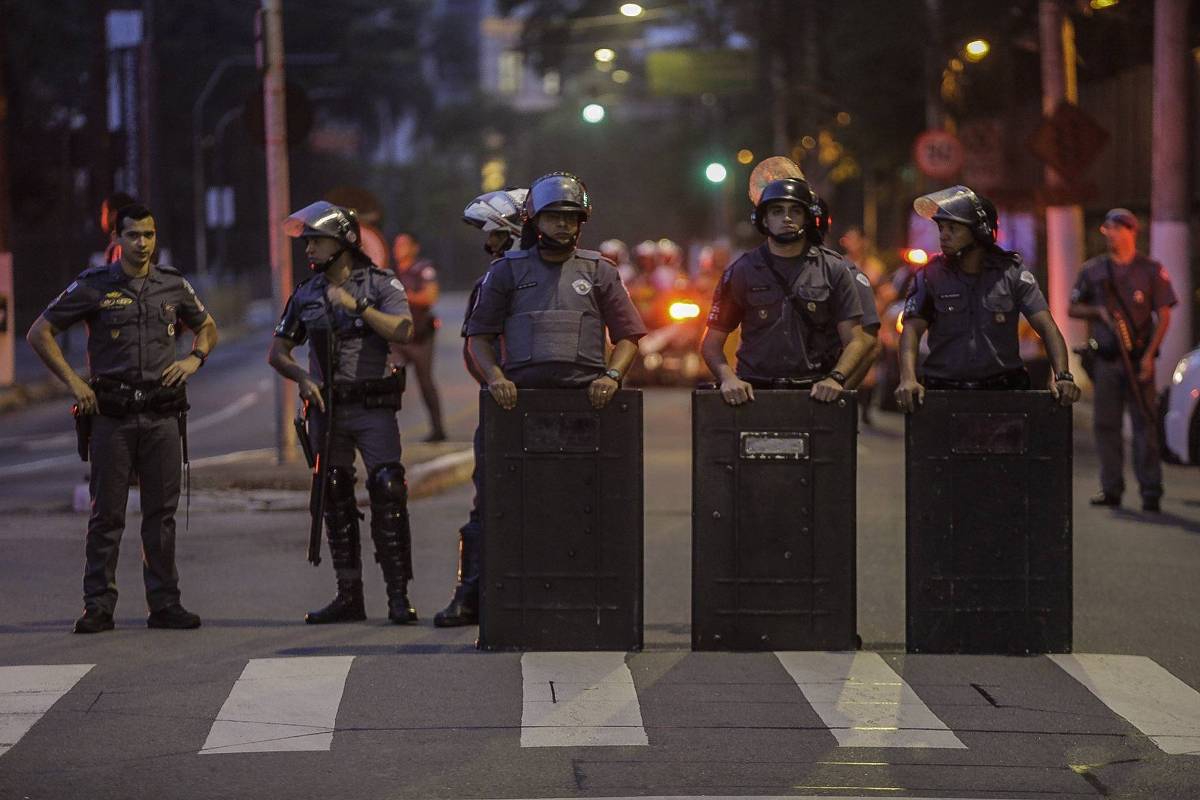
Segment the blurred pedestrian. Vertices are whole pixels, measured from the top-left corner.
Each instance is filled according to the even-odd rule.
[[[413,335],[409,342],[392,346],[392,353],[400,366],[413,365],[430,421],[430,432],[425,439],[427,443],[445,441],[446,435],[439,395],[433,373],[435,335],[440,325],[433,308],[439,296],[439,289],[436,269],[431,261],[420,257],[421,244],[414,233],[402,233],[395,237],[393,245],[394,268],[408,295],[408,300],[413,319]]]
[[[1159,434],[1154,380],[1155,362],[1171,319],[1171,308],[1178,303],[1167,272],[1160,263],[1137,252],[1138,217],[1125,208],[1114,208],[1106,214],[1100,230],[1106,240],[1108,253],[1089,260],[1082,267],[1071,297],[1070,316],[1088,321],[1089,345],[1083,356],[1095,388],[1093,426],[1100,459],[1100,491],[1090,499],[1091,505],[1119,506],[1124,489],[1122,421],[1127,404],[1131,412],[1133,468],[1140,487],[1143,511],[1158,512],[1163,491]]]

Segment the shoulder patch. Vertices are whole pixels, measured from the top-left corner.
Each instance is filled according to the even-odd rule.
[[[404,287],[398,278],[391,278],[389,281],[389,285],[398,290],[404,292]]]
[[[1019,277],[1020,281],[1032,285],[1036,285],[1036,279],[1034,275],[1030,272],[1026,270],[1022,270]]]
[[[593,285],[588,281],[581,278],[572,282],[572,288],[580,295],[587,295]]]
[[[868,288],[870,288],[871,284],[869,279],[864,273],[858,272],[855,278],[859,283]]]

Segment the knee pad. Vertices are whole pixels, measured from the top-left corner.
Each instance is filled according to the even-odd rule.
[[[403,465],[398,462],[391,462],[377,465],[370,471],[367,482],[367,486],[372,505],[389,504],[397,503],[404,504],[407,500],[407,487],[405,479],[405,471]]]
[[[327,492],[326,499],[328,504],[338,506],[349,504],[353,507],[354,501],[354,493],[355,471],[353,466],[346,467],[334,465],[329,467],[327,475]]]

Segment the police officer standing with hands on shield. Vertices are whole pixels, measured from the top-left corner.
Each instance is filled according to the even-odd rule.
[[[483,452],[483,420],[481,416],[474,434],[474,466],[472,477],[475,493],[468,520],[460,529],[458,582],[451,600],[446,608],[435,614],[434,622],[436,627],[453,627],[478,624],[479,604],[479,586],[483,529],[481,519]],[[487,234],[483,248],[492,258],[500,257],[512,247],[515,238],[521,235],[522,222],[521,216],[527,193],[526,189],[510,189],[490,192],[477,197],[464,209],[463,221],[478,228]],[[462,328],[464,360],[467,372],[485,389],[488,378],[476,367],[468,349],[467,328],[486,274],[476,281],[470,294]]]
[[[494,399],[505,410],[516,408],[518,388],[586,388],[593,408],[604,408],[619,389],[621,379],[637,352],[637,341],[647,331],[620,279],[616,267],[597,252],[576,248],[582,226],[591,213],[591,201],[581,179],[566,172],[553,172],[533,181],[526,199],[521,249],[511,250],[493,264],[483,282],[479,299],[467,325],[469,350]],[[605,329],[616,346],[605,362]],[[504,346],[503,367],[497,361],[497,340],[502,334]]]
[[[1157,262],[1137,253],[1136,244],[1138,218],[1128,209],[1118,208],[1109,210],[1100,229],[1107,242],[1109,253],[1085,262],[1071,297],[1070,316],[1088,320],[1090,341],[1095,344],[1090,369],[1095,388],[1094,407],[1094,431],[1101,463],[1101,491],[1090,499],[1092,505],[1119,506],[1124,488],[1122,418],[1127,401],[1131,407],[1133,466],[1140,488],[1143,511],[1159,512],[1163,490],[1154,383],[1155,360],[1169,324],[1176,297],[1165,269]]]
[[[870,359],[872,340],[862,329],[863,310],[851,271],[841,255],[822,246],[820,223],[823,213],[818,199],[793,163],[782,157],[761,162],[751,179],[751,199],[756,205],[751,220],[768,241],[743,255],[727,268],[715,291],[701,351],[707,365],[716,377],[723,399],[732,406],[752,401],[756,389],[809,389],[811,398],[821,402],[834,402],[862,362]],[[723,349],[730,333],[741,326],[736,372],[728,363]],[[757,192],[757,182],[766,184]]]
[[[94,633],[111,630],[118,593],[115,578],[131,475],[137,473],[141,489],[143,574],[151,628],[194,629],[201,625],[199,616],[182,608],[175,561],[175,517],[180,491],[187,404],[185,383],[204,363],[217,341],[217,327],[190,285],[176,268],[151,263],[157,244],[155,220],[149,208],[133,203],[117,210],[112,228],[121,253],[119,261],[87,269],[48,307],[30,328],[26,339],[48,368],[69,387],[76,400],[77,424],[82,432],[81,452],[89,454],[91,511],[87,529],[84,583],[84,614],[74,624],[75,633]],[[87,322],[90,381],[84,380],[66,362],[54,336],[81,321]],[[176,358],[176,331],[181,323],[196,333],[190,354]]]
[[[354,211],[320,201],[291,214],[283,224],[289,236],[304,239],[310,269],[317,274],[300,284],[290,298],[276,328],[268,361],[282,376],[297,382],[308,413],[310,443],[325,464],[314,473],[314,481],[324,478],[324,485],[314,485],[314,498],[324,495],[324,519],[337,582],[337,595],[328,606],[305,615],[309,625],[365,620],[359,522],[355,498],[355,448],[363,456],[371,508],[371,534],[388,592],[388,619],[397,624],[415,623],[417,616],[407,597],[407,582],[413,578],[405,470],[401,463],[401,443],[395,415],[403,388],[403,371],[385,375],[390,342],[407,342],[413,329],[403,284],[394,276],[375,267],[362,250],[360,228]],[[292,356],[293,348],[309,343],[309,370],[302,368]],[[326,412],[331,397],[334,405],[332,419]]]
[[[946,390],[1030,390],[1030,377],[1019,356],[1018,313],[1023,314],[1044,342],[1054,375],[1048,389],[1056,400],[1066,407],[1079,399],[1080,391],[1068,369],[1068,350],[1033,274],[1025,268],[1019,255],[999,248],[996,210],[992,203],[961,184],[914,200],[914,210],[937,224],[942,252],[917,273],[905,303],[900,349],[901,381],[895,393],[899,408],[910,413],[921,404],[926,388]],[[927,330],[929,353],[923,365],[923,383],[917,379],[918,343]]]

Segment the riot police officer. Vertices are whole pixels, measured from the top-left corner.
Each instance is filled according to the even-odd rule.
[[[480,296],[467,327],[469,352],[487,381],[488,390],[502,408],[510,410],[516,407],[518,388],[586,388],[593,407],[602,409],[612,398],[637,351],[637,340],[647,332],[614,266],[595,251],[576,249],[580,233],[591,212],[591,202],[582,180],[567,172],[552,172],[534,181],[526,198],[521,248],[512,250],[493,263],[483,282]],[[504,365],[498,364],[496,344],[502,334],[504,346]],[[616,346],[605,361],[605,329]]]
[[[187,629],[200,627],[200,617],[182,608],[175,561],[175,515],[180,491],[181,439],[185,429],[186,381],[202,366],[218,340],[216,325],[186,279],[173,267],[151,263],[157,245],[155,220],[150,210],[141,204],[127,204],[116,211],[113,227],[120,260],[87,269],[37,318],[26,338],[47,367],[69,387],[76,400],[77,424],[89,442],[81,442],[81,451],[89,454],[91,511],[87,529],[84,583],[84,614],[75,622],[74,633],[93,633],[111,630],[118,593],[115,578],[131,475],[138,474],[141,493],[143,574],[149,611],[148,627]],[[53,337],[80,321],[87,322],[90,381],[83,379],[69,366]],[[195,333],[190,354],[176,358],[176,333],[182,323]]]
[[[1019,356],[1018,314],[1023,314],[1044,342],[1052,367],[1051,394],[1064,406],[1075,402],[1081,394],[1068,369],[1067,348],[1032,272],[1025,268],[1019,255],[997,246],[997,215],[994,205],[961,184],[914,200],[914,210],[937,224],[942,252],[917,274],[906,299],[900,348],[901,382],[895,393],[899,407],[910,413],[921,403],[926,388],[958,390],[979,389],[1031,389],[1029,375]],[[929,331],[929,354],[923,365],[923,383],[917,379],[918,345],[924,332]]]
[[[724,400],[734,406],[753,400],[755,389],[809,388],[812,398],[825,403],[835,400],[861,362],[870,358],[871,341],[862,328],[862,307],[850,268],[838,253],[822,246],[821,210],[817,196],[802,178],[781,178],[765,184],[751,218],[757,229],[768,238],[764,244],[746,253],[728,267],[715,291],[701,350],[706,363],[717,378]],[[736,372],[728,363],[723,349],[730,333],[741,326]]]
[[[475,464],[472,474],[475,493],[468,520],[460,529],[458,582],[449,605],[435,615],[434,622],[437,627],[453,627],[478,624],[482,528],[480,506],[482,496],[483,422],[482,416],[473,435]],[[490,192],[476,197],[464,210],[463,221],[478,228],[487,234],[483,249],[492,257],[500,257],[512,247],[515,238],[521,235],[521,215],[527,193],[526,189],[510,189]],[[471,291],[462,328],[464,361],[469,374],[485,389],[488,378],[476,367],[467,347],[467,327],[478,299],[484,276],[480,276]]]
[[[1070,316],[1089,321],[1089,370],[1094,383],[1094,432],[1101,464],[1100,476],[1101,490],[1089,500],[1096,506],[1119,506],[1124,487],[1122,424],[1126,402],[1130,407],[1133,464],[1145,512],[1160,512],[1163,487],[1154,380],[1155,360],[1171,319],[1171,308],[1178,302],[1163,265],[1137,252],[1138,218],[1126,208],[1108,210],[1100,229],[1107,242],[1109,253],[1084,263],[1071,297]]]
[[[407,597],[407,582],[413,578],[406,481],[395,414],[403,387],[402,372],[385,376],[389,343],[408,341],[413,327],[404,289],[397,277],[376,268],[362,250],[359,225],[354,211],[320,201],[293,213],[284,223],[289,236],[304,239],[310,269],[317,274],[300,284],[290,298],[275,330],[268,361],[281,375],[296,382],[309,413],[309,435],[313,448],[329,447],[318,456],[325,461],[325,487],[315,486],[314,496],[325,493],[324,522],[337,581],[337,594],[330,604],[305,616],[308,624],[365,620],[359,520],[355,499],[355,448],[361,455],[366,468],[371,510],[371,535],[387,588],[389,620],[400,625],[416,621],[417,616]],[[291,350],[307,341],[309,345],[308,371],[296,363]],[[325,411],[331,396],[334,404],[332,419]]]

